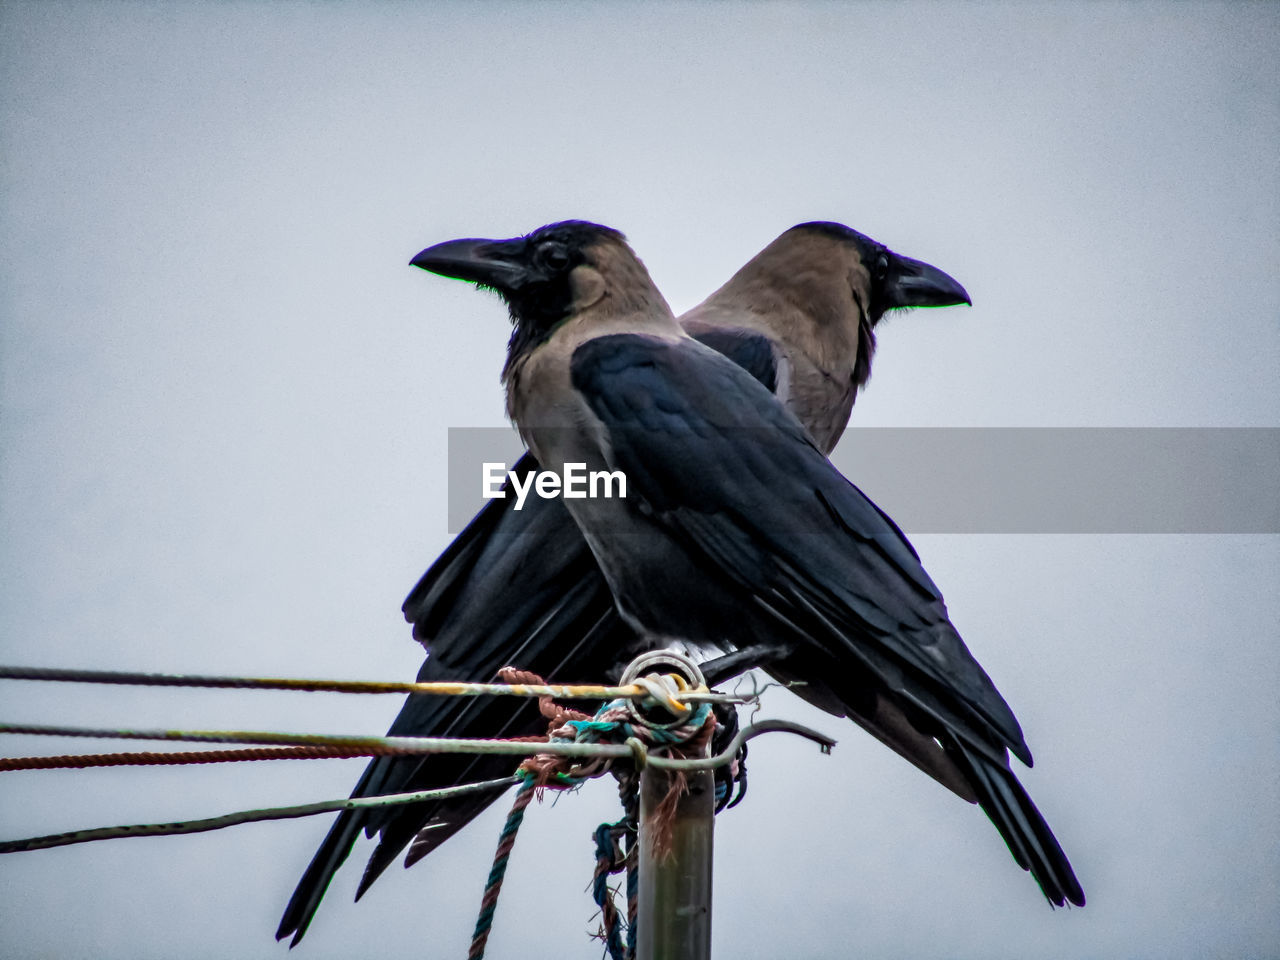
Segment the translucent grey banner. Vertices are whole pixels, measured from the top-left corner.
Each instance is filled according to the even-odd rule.
[[[830,460],[909,533],[1280,533],[1280,428],[856,428],[848,430]],[[508,428],[450,428],[448,444],[448,525],[455,534],[484,506],[484,465],[501,463],[508,470],[524,451],[518,436]]]

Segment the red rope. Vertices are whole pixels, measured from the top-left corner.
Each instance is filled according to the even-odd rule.
[[[53,769],[74,769],[94,767],[156,765],[183,765],[228,762],[291,759],[351,758],[377,756],[385,753],[375,748],[357,748],[318,745],[304,746],[268,747],[178,752],[124,752],[83,755],[67,755],[0,758],[0,772]]]

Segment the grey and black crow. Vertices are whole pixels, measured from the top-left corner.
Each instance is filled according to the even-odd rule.
[[[489,681],[508,662],[561,682],[600,681],[630,659],[642,641],[615,610],[613,598],[581,533],[559,501],[531,498],[518,513],[509,498],[492,500],[427,572],[405,601],[404,613],[430,654],[417,679]],[[857,393],[869,379],[876,325],[888,309],[969,303],[969,296],[955,280],[928,264],[900,256],[838,223],[806,223],[785,232],[734,275],[723,287],[680,319],[688,333],[740,364],[791,408],[823,451],[831,451],[845,427]],[[405,865],[415,862],[451,836],[497,797],[489,794],[374,813],[341,813],[297,887],[276,935],[301,940],[327,886],[361,830],[382,834],[357,893],[359,897],[417,834]],[[513,712],[511,703],[411,696],[389,731],[393,735],[446,736],[519,736],[540,732],[546,726],[531,703]],[[436,756],[428,759],[382,758],[371,763],[353,793],[360,796],[431,788],[505,775],[512,765],[502,758]],[[964,784],[926,753],[908,758],[955,790]],[[528,453],[514,468],[521,476],[539,468]],[[433,270],[434,259],[415,259],[414,264]]]
[[[1012,711],[951,625],[942,597],[900,529],[829,463],[803,424],[758,380],[684,331],[620,233],[598,225],[566,222],[508,241],[458,240],[425,250],[415,262],[439,273],[491,286],[506,299],[515,325],[504,373],[510,415],[539,464],[558,473],[570,462],[626,473],[628,497],[565,500],[604,575],[621,616],[648,645],[677,640],[723,649],[785,637],[795,648],[770,671],[803,680],[806,699],[853,719],[912,760],[923,750],[964,786],[955,791],[983,806],[1021,867],[1030,871],[1051,903],[1084,905],[1084,894],[1059,844],[1009,767],[1008,751],[1030,766],[1032,757]],[[887,261],[873,256],[866,309],[881,301]]]

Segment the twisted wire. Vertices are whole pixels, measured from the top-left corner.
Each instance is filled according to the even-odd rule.
[[[500,684],[450,681],[428,682],[381,681],[355,681],[303,678],[242,677],[14,666],[0,665],[0,680],[14,680],[221,689],[245,689],[364,694],[388,694],[392,693],[453,696],[489,696],[556,697],[564,699],[609,699],[617,697],[638,698],[654,696],[658,688],[641,681],[625,686],[547,684],[534,674],[538,682],[511,681]],[[736,702],[738,698],[704,691],[673,691],[668,700],[678,712],[684,700]]]

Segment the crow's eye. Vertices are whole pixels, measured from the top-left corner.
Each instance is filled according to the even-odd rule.
[[[567,250],[559,244],[552,244],[543,245],[538,252],[538,258],[543,266],[553,272],[561,272],[569,266],[570,258]]]
[[[889,267],[888,257],[882,252],[877,258],[874,266],[873,273],[876,281],[883,281],[887,275]]]

